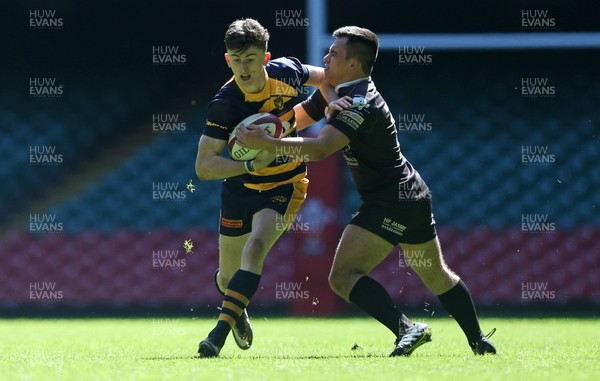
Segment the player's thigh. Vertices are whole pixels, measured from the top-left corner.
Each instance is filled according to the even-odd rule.
[[[250,234],[246,234],[239,236],[226,236],[221,234],[219,237],[219,277],[220,277],[228,282],[235,273],[240,268],[243,249]]]
[[[294,219],[306,197],[308,182],[307,178],[295,183],[286,184],[262,193],[262,201],[257,204],[256,211],[253,215],[251,233],[244,249],[244,253],[242,259],[243,266],[253,267],[255,270],[262,269],[262,262],[264,258],[280,236],[288,229],[290,224]]]
[[[347,274],[367,275],[375,267],[386,258],[394,247],[392,244],[375,234],[361,227],[350,224],[345,229],[338,245],[332,266],[331,273],[333,276]]]
[[[443,262],[439,240],[436,238],[423,243],[416,244],[400,243],[400,247],[403,251],[404,257],[408,264],[416,271],[419,269],[425,270],[432,267],[441,267]]]

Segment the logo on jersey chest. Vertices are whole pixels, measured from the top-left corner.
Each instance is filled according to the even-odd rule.
[[[277,95],[274,100],[274,104],[275,106],[278,110],[282,110],[284,107],[285,102],[284,101],[283,97],[281,95]]]
[[[360,114],[349,109],[347,109],[342,111],[338,114],[337,118],[343,122],[354,130],[357,130],[364,121],[364,117],[360,115]]]
[[[360,95],[355,95],[352,100],[352,104],[351,108],[354,108],[359,110],[359,111],[364,109],[364,108],[368,107],[368,105],[367,101],[364,96]]]

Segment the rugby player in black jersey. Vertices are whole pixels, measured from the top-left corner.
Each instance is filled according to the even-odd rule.
[[[222,183],[219,237],[219,268],[215,274],[216,287],[224,296],[221,311],[216,326],[199,345],[200,357],[214,357],[218,355],[231,329],[237,345],[242,349],[249,349],[252,343],[253,335],[246,308],[258,287],[265,257],[278,238],[284,233],[277,222],[281,215],[285,215],[284,221],[293,221],[306,196],[308,182],[304,162],[292,158],[274,161],[276,155],[263,151],[252,161],[236,161],[221,155],[235,126],[248,116],[261,112],[270,112],[295,128],[294,106],[301,101],[300,93],[301,85],[319,86],[323,78],[323,68],[301,64],[295,57],[285,57],[272,60],[267,48],[269,33],[258,21],[251,19],[235,20],[225,33],[226,61],[234,75],[216,94],[208,107],[206,125],[199,142],[195,167],[197,176],[202,180],[226,179]],[[296,131],[287,136],[297,136]]]
[[[377,90],[370,76],[378,51],[378,38],[372,31],[350,25],[333,32],[335,39],[324,59],[325,65],[325,81],[334,86],[339,99],[328,104],[339,112],[320,131],[317,137],[272,139],[254,126],[237,132],[238,142],[246,147],[276,152],[293,152],[308,160],[320,160],[341,149],[363,202],[342,234],[329,275],[329,282],[333,291],[346,300],[357,305],[396,334],[396,346],[390,356],[409,356],[417,347],[431,340],[431,329],[426,323],[413,323],[395,306],[386,290],[376,281],[368,276],[372,269],[384,260],[396,245],[400,245],[406,257],[418,252],[425,261],[410,261],[410,265],[447,311],[459,323],[474,354],[495,354],[496,350],[489,338],[494,331],[484,337],[480,328],[471,295],[465,284],[445,263],[435,228],[431,203],[431,194],[425,182],[401,152],[394,120],[386,103]],[[323,118],[327,103],[320,91],[316,91],[308,100],[295,107],[298,125],[310,124]]]

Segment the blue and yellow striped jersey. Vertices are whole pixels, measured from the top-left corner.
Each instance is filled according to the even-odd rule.
[[[237,124],[247,117],[260,112],[268,112],[291,124],[292,132],[287,136],[297,136],[293,107],[302,101],[302,88],[309,77],[309,71],[298,59],[291,57],[283,57],[269,61],[265,67],[267,78],[265,88],[259,93],[247,93],[238,85],[233,77],[220,89],[209,104],[207,113],[206,124],[203,134],[214,139],[228,140],[231,133]],[[279,159],[263,170],[230,178],[226,181],[239,181],[249,188],[259,190],[267,190],[280,185],[299,181],[306,176],[306,167],[303,161]]]

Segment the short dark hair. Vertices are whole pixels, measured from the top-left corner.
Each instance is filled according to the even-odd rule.
[[[355,26],[346,26],[339,28],[333,32],[333,37],[338,38],[348,37],[346,46],[347,54],[346,58],[352,58],[357,57],[361,64],[361,67],[364,73],[369,74],[372,72],[373,66],[378,54],[379,41],[377,35],[368,29]]]
[[[261,25],[257,20],[249,18],[235,20],[235,21],[230,24],[226,32],[224,41],[226,49],[228,50],[242,53],[251,46],[258,47],[266,52],[268,43],[270,36],[268,30]]]

